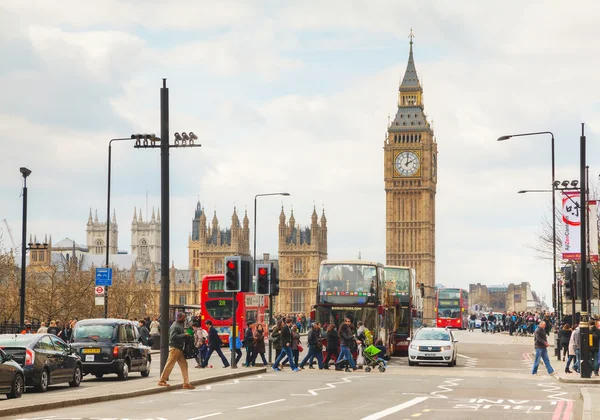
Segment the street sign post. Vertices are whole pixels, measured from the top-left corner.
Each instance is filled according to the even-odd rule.
[[[113,275],[112,268],[96,268],[96,272],[95,283],[96,286],[112,286]]]
[[[96,286],[94,287],[95,297],[95,305],[98,306],[102,306],[104,305],[105,287],[103,286]]]

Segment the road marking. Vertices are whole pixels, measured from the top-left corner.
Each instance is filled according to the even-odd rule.
[[[460,357],[462,357],[468,359],[474,359],[470,357],[465,355],[460,354],[456,354]]]
[[[292,396],[316,396],[319,394],[315,391],[320,391],[332,389],[337,387],[334,385],[338,385],[352,382],[350,379],[346,378],[341,378],[342,382],[325,383],[326,387],[322,388],[313,389],[306,391],[309,393],[305,394],[289,394]],[[353,376],[353,378],[359,378],[363,376],[361,376]]]
[[[186,419],[189,420],[197,420],[206,418],[215,416],[223,414],[220,412],[215,412],[217,413],[213,413],[197,417]]]
[[[560,401],[573,401],[570,399],[561,397],[564,395],[567,395],[567,392],[560,392],[561,389],[559,385],[551,384],[541,383],[537,385],[543,388],[545,388],[541,391],[549,393],[548,398]]]
[[[564,401],[560,401],[557,406],[555,410],[553,415],[552,420],[560,420],[560,416],[562,412],[564,404]]]
[[[285,401],[285,399],[277,399],[279,400],[275,400],[261,403],[248,406],[240,407],[238,407],[238,410],[242,410],[246,409],[253,408],[266,405],[275,403]]]
[[[373,414],[363,418],[360,420],[377,420],[390,415],[398,412],[427,400],[430,397],[418,397],[403,403],[379,412]]]
[[[452,387],[454,386],[455,387],[459,385],[458,382],[462,381],[464,379],[449,379],[444,381],[444,384],[436,386],[442,390],[431,392],[430,395],[439,398],[447,399],[448,397],[444,395],[436,395],[438,394],[450,392],[454,390]]]

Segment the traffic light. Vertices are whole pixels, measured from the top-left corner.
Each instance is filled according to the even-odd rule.
[[[277,269],[274,267],[271,268],[271,274],[270,291],[271,296],[278,296],[279,294],[279,279],[277,275]]]
[[[255,293],[258,295],[270,295],[270,282],[271,268],[271,264],[256,264],[256,274],[255,272],[256,279],[256,288]]]
[[[237,292],[241,291],[241,257],[237,256],[229,256],[225,258],[225,266],[226,270],[225,275],[225,281],[224,290],[227,292]]]
[[[575,291],[573,287],[573,268],[570,266],[568,266],[564,268],[564,274],[565,278],[564,287],[565,295],[567,299],[573,299],[573,297],[577,298],[576,297]]]

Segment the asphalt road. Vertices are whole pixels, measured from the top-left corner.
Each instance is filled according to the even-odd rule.
[[[11,418],[48,419],[177,419],[188,420],[237,418],[236,420],[261,418],[266,419],[289,419],[316,417],[330,419],[433,419],[440,420],[531,419],[568,420],[577,418],[577,413],[581,411],[578,387],[561,384],[541,367],[539,376],[531,376],[531,363],[532,339],[511,337],[503,334],[490,335],[477,332],[458,332],[460,358],[456,367],[438,366],[422,366],[408,367],[405,358],[394,359],[385,373],[359,371],[348,373],[329,371],[307,370],[293,374],[289,369],[205,386],[189,391],[180,390],[151,396],[41,412],[27,417],[15,416]]]

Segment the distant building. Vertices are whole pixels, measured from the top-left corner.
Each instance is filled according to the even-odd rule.
[[[469,306],[470,310],[483,311],[511,312],[540,311],[544,309],[545,305],[532,290],[529,282],[523,282],[519,284],[514,284],[494,286],[483,285],[480,283],[469,285]]]
[[[189,269],[197,271],[200,279],[208,274],[224,274],[223,265],[225,256],[236,255],[250,257],[249,238],[249,220],[246,212],[242,223],[240,223],[235,206],[233,211],[230,228],[221,229],[215,210],[211,224],[207,224],[206,213],[198,200],[192,224],[192,233],[188,239],[189,257]]]
[[[296,222],[292,210],[288,223],[282,206],[279,223],[279,266],[280,292],[275,301],[274,313],[301,313],[308,314],[316,301],[316,292],[318,275],[321,261],[327,259],[327,221],[324,210],[319,221],[316,209],[313,209],[310,227],[301,228]]]

